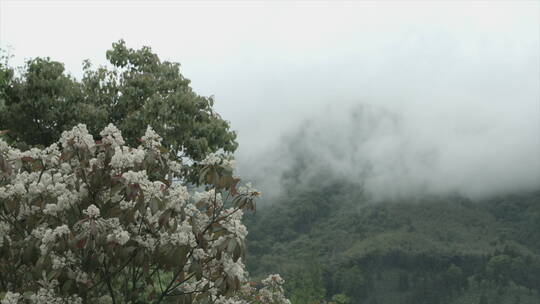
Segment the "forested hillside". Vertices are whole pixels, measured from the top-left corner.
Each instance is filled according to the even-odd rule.
[[[293,186],[283,197],[260,209],[248,222],[248,263],[251,274],[258,276],[279,270],[289,282],[288,291],[293,303],[309,303],[334,298],[335,302],[364,303],[427,303],[538,303],[540,299],[540,192],[493,198],[488,200],[472,201],[459,196],[447,197],[428,197],[421,199],[372,203],[362,193],[362,189],[345,181],[330,183],[313,184],[312,189],[300,191]]]
[[[481,158],[475,158],[474,146],[467,146],[469,153],[448,158],[450,152],[426,137],[423,130],[413,128],[410,119],[403,113],[365,104],[343,109],[335,108],[307,119],[282,137],[277,149],[264,158],[270,165],[254,180],[262,185],[264,197],[269,192],[256,214],[248,218],[248,268],[252,275],[259,276],[274,272],[282,273],[288,283],[288,295],[294,304],[326,302],[360,304],[490,304],[540,303],[540,190],[533,175],[524,172],[509,182],[506,176],[494,174],[503,166],[495,163],[491,168],[483,167]],[[515,183],[512,192],[497,186],[503,179],[505,184]],[[466,163],[471,167],[469,173],[458,176],[455,169],[462,170]]]

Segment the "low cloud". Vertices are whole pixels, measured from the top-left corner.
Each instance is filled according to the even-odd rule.
[[[400,111],[391,107],[363,103],[341,107],[328,106],[325,110],[303,120],[258,154],[240,157],[241,172],[254,179],[270,198],[280,194],[287,183],[295,183],[294,187],[305,187],[312,183],[320,184],[326,181],[341,180],[363,187],[366,193],[375,200],[394,199],[432,195],[458,194],[475,199],[514,192],[534,190],[540,187],[540,119],[538,109],[533,107],[515,116],[517,109],[494,107],[488,110],[461,113],[438,109],[419,108]]]

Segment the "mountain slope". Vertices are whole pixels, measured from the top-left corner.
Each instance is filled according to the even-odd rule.
[[[528,193],[475,202],[459,197],[426,197],[421,199],[371,203],[356,185],[338,181],[332,183],[321,183],[309,189],[292,189],[248,219],[248,266],[253,276],[273,272],[282,272],[289,281],[289,293],[294,302],[303,303],[330,298],[338,294],[346,295],[352,303],[538,303],[540,297],[540,193]],[[311,295],[321,293],[318,299]]]

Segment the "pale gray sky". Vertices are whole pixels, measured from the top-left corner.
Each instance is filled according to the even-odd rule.
[[[374,189],[385,189],[402,180],[404,189],[424,185],[443,191],[458,190],[471,195],[503,189],[532,188],[540,184],[540,1],[402,1],[297,2],[124,1],[0,1],[0,46],[12,46],[13,65],[21,65],[26,57],[47,56],[63,62],[73,75],[80,76],[82,60],[87,58],[97,65],[105,62],[105,53],[113,41],[123,38],[131,48],[147,44],[164,59],[181,62],[184,74],[199,94],[216,96],[216,108],[240,134],[239,162],[256,169],[261,155],[279,145],[280,139],[304,120],[327,121],[321,128],[337,133],[340,121],[354,104],[368,104],[394,111],[404,122],[399,134],[373,139],[370,144],[377,149],[362,152],[351,159],[367,158],[371,162],[381,164],[379,174],[370,181]],[[389,162],[404,155],[411,155],[407,177],[386,167]],[[414,154],[437,150],[433,167],[418,169]],[[343,168],[332,158],[319,159]],[[335,142],[346,150],[347,142]],[[328,141],[340,136],[327,136]]]

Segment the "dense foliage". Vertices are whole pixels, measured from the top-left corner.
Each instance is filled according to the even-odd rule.
[[[60,141],[44,149],[16,150],[0,139],[0,297],[3,303],[245,303],[288,303],[282,294],[280,276],[272,276],[263,281],[264,287],[259,290],[249,285],[242,261],[244,242],[247,231],[241,221],[243,209],[254,209],[254,199],[260,194],[250,187],[238,186],[240,179],[233,176],[234,161],[211,154],[202,161],[187,165],[172,160],[162,145],[162,139],[149,126],[137,149],[126,146],[120,131],[112,123],[100,132],[102,139],[96,143],[83,124],[63,133]],[[184,182],[188,171],[197,171],[201,192],[190,192]]]
[[[528,193],[479,201],[472,201],[458,196],[448,197],[427,197],[415,200],[400,200],[374,203],[362,193],[362,189],[346,180],[312,181],[312,188],[300,188],[293,184],[283,197],[273,201],[248,218],[246,224],[249,230],[247,264],[251,274],[260,276],[266,273],[279,271],[287,279],[286,291],[294,304],[328,301],[337,296],[346,297],[348,303],[411,304],[436,304],[495,303],[499,304],[536,303],[540,302],[540,193]]]
[[[0,130],[11,130],[6,136],[6,140],[23,148],[39,145],[45,147],[50,145],[60,137],[62,131],[70,129],[80,123],[85,123],[90,133],[95,136],[110,123],[118,126],[129,146],[136,146],[147,125],[151,125],[163,137],[163,145],[170,150],[172,156],[183,156],[198,160],[203,159],[208,153],[220,150],[232,152],[237,148],[236,133],[228,129],[230,124],[213,111],[213,99],[197,95],[189,85],[190,81],[182,76],[179,63],[163,61],[147,46],[137,50],[127,47],[121,39],[106,54],[108,65],[93,69],[89,61],[84,62],[84,77],[79,81],[66,74],[62,63],[46,58],[36,58],[28,60],[18,75],[8,64],[6,56],[0,57]]]

